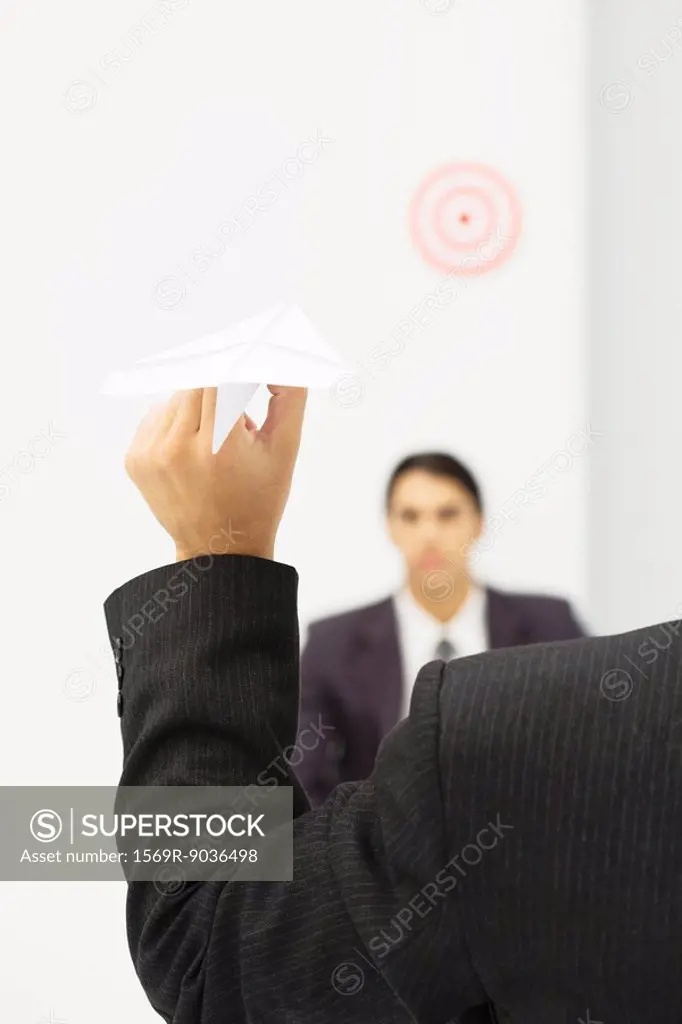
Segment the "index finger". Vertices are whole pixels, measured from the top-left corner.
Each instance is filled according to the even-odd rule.
[[[206,434],[212,438],[215,424],[217,398],[217,387],[208,387],[203,389],[202,399],[201,404],[200,433]]]

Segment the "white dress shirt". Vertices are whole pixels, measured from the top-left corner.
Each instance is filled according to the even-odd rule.
[[[480,586],[472,585],[466,601],[457,614],[444,624],[432,616],[418,604],[407,587],[400,590],[393,598],[396,615],[403,670],[403,691],[402,718],[407,715],[413,687],[419,670],[427,663],[437,658],[436,650],[440,640],[447,639],[455,649],[454,657],[462,657],[482,652],[490,648],[487,625],[487,591]]]

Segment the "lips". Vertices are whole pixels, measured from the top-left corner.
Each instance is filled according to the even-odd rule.
[[[425,570],[437,569],[443,567],[445,560],[439,553],[428,553],[421,556],[419,560],[419,567]]]

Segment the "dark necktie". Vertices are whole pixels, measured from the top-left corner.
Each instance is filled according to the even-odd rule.
[[[438,642],[435,652],[435,658],[447,662],[455,657],[456,651],[455,647],[447,638],[443,638]]]

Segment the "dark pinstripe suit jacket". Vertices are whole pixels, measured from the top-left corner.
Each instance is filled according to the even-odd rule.
[[[294,883],[209,883],[189,885],[176,897],[161,896],[152,883],[131,883],[127,903],[128,939],[136,970],[153,1007],[173,1024],[226,1024],[234,1022],[404,1022],[443,1024],[489,1001],[521,1024],[678,1024],[682,1018],[682,706],[680,621],[614,637],[582,639],[499,650],[449,663],[432,662],[420,672],[409,715],[383,742],[372,777],[340,786],[321,809],[307,813],[306,798],[291,774],[296,817]],[[251,783],[296,737],[298,702],[297,574],[293,568],[253,557],[222,556],[200,571],[188,563],[153,570],[119,588],[104,605],[119,670],[123,747],[122,784],[231,785]],[[168,580],[187,570],[186,587],[169,593]],[[165,611],[151,616],[163,591]],[[125,642],[134,621],[135,643]]]

